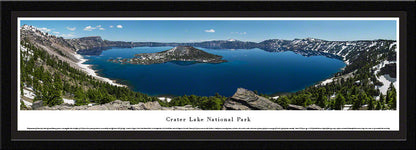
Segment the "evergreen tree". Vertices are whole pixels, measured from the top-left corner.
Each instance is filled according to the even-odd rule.
[[[205,103],[206,109],[211,110],[220,110],[221,108],[221,100],[219,98],[213,97],[209,97],[209,98],[206,104]]]
[[[101,99],[99,103],[102,104],[108,103],[114,101],[115,99],[116,98],[112,95],[109,95],[107,92]]]
[[[342,94],[338,94],[335,100],[334,107],[335,110],[342,110],[344,106],[345,102],[345,99],[343,95]]]
[[[380,102],[385,103],[386,102],[383,94],[380,92],[379,99]]]
[[[393,84],[394,83],[391,83],[389,89],[388,88],[388,93],[387,97],[389,98],[388,105],[390,109],[396,110],[396,102],[397,104],[396,100],[397,98],[395,97],[397,97],[395,88]]]
[[[21,99],[20,104],[20,109],[22,110],[24,110],[29,109],[27,107]]]
[[[54,76],[54,89],[57,90],[58,94],[61,95],[62,95],[63,86],[62,81],[60,77],[60,75],[56,74]]]
[[[305,94],[304,98],[303,96],[304,102],[303,106],[305,107],[312,104],[312,102],[311,98],[307,95]]]
[[[24,92],[23,87],[24,87],[22,82],[20,82],[20,93],[22,97],[24,94]]]
[[[277,103],[282,106],[282,107],[286,109],[288,106],[290,102],[289,98],[286,96],[282,96],[277,99]]]
[[[74,95],[75,103],[76,106],[85,105],[87,105],[89,103],[87,97],[83,91],[81,87],[78,87]]]
[[[382,108],[381,102],[382,103],[381,101],[377,101],[376,104],[377,104],[375,110],[381,110]]]
[[[319,90],[319,94],[316,102],[318,106],[322,107],[320,108],[325,108],[326,103],[327,99],[325,95],[326,91],[325,88],[320,88]]]
[[[361,108],[361,101],[357,96],[353,95],[352,98],[353,103],[352,108],[354,110],[359,110],[357,109]]]
[[[375,108],[374,109],[375,102],[374,98],[371,96],[367,98],[369,99],[367,104],[368,106],[368,110],[374,110]]]

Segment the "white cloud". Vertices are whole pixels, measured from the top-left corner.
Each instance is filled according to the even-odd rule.
[[[45,28],[38,28],[38,30],[45,32],[50,32],[52,30],[47,28],[43,27]]]
[[[102,27],[100,26],[102,25],[99,25],[95,27],[99,28]]]
[[[76,29],[76,27],[71,27],[73,28],[69,27],[67,27],[65,28],[71,31],[77,30]]]
[[[108,27],[112,28],[115,26],[111,25]]]
[[[61,32],[52,32],[55,34],[59,34]]]
[[[95,29],[96,29],[96,27],[88,26],[83,29],[86,31],[91,31]]]
[[[246,32],[229,32],[232,34],[237,34],[244,35],[248,33]]]
[[[208,29],[210,30],[205,30],[205,32],[214,33],[216,31],[213,29]]]
[[[68,34],[63,34],[57,35],[65,38],[69,38],[74,37],[76,36],[72,33]]]
[[[103,28],[99,28],[99,30],[106,30]]]
[[[123,26],[122,25],[118,25],[115,27],[119,28],[123,28]]]

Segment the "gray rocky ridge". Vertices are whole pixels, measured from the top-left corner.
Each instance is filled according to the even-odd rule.
[[[200,110],[197,108],[193,107],[189,105],[182,106],[166,107],[162,107],[157,101],[142,103],[131,105],[129,101],[127,101],[115,100],[115,101],[108,103],[99,105],[89,106],[87,105],[77,106],[66,104],[56,105],[51,107],[47,106],[42,106],[42,101],[37,101],[33,104],[32,109],[35,110]]]
[[[322,108],[320,106],[313,104],[308,106],[305,108],[308,110],[322,110]]]

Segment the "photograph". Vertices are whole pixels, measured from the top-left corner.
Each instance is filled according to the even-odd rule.
[[[286,18],[270,17],[266,18],[174,17],[138,17],[134,18],[112,17],[89,18],[85,17],[71,18],[58,17],[48,18],[24,17],[18,20],[18,67],[19,88],[18,105],[20,111],[43,110],[65,111],[92,110],[127,110],[132,111],[151,110],[216,110],[220,111],[239,110],[267,110],[280,111],[284,110],[321,111],[398,111],[399,92],[398,50],[398,18],[365,17],[357,18],[342,17],[338,18],[311,17],[307,18]]]
[[[415,2],[338,2],[216,1],[168,1],[78,2],[51,2],[1,2],[2,13],[1,90],[1,116],[2,147],[13,149],[196,149],[388,149],[408,149],[414,146],[414,84],[414,40]]]

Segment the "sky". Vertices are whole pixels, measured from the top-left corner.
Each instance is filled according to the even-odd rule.
[[[89,36],[101,36],[104,40],[117,41],[150,42],[196,42],[214,40],[223,40],[234,39],[244,41],[260,42],[269,39],[277,39],[292,40],[296,38],[315,38],[332,41],[372,40],[379,39],[383,39],[396,40],[396,20],[21,20],[20,24],[21,26],[25,24],[34,26],[48,33],[66,38],[77,38]]]

